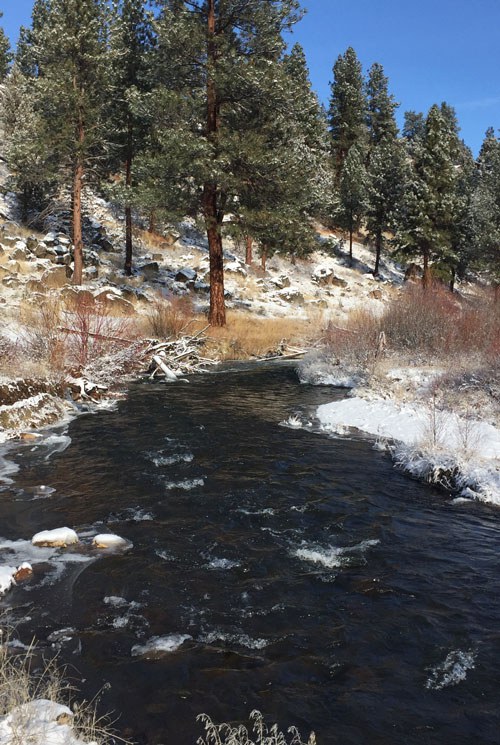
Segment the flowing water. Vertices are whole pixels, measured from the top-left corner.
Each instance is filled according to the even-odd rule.
[[[137,384],[115,410],[80,416],[70,424],[67,437],[52,435],[40,445],[25,444],[8,455],[20,466],[0,495],[0,560],[7,563],[30,552],[26,540],[37,530],[68,525],[89,541],[96,532],[115,532],[134,544],[125,552],[99,554],[87,548],[57,552],[48,550],[31,581],[9,592],[2,604],[11,606],[21,642],[35,637],[69,666],[86,697],[102,688],[100,709],[121,712],[118,728],[142,744],[192,745],[201,731],[195,715],[205,711],[218,721],[245,719],[254,707],[284,727],[295,723],[304,734],[315,728],[320,744],[358,745],[499,743],[500,734],[500,518],[498,510],[479,504],[454,502],[451,497],[404,477],[366,438],[337,439],[312,430],[278,426],[292,414],[311,421],[316,407],[344,394],[331,388],[299,385],[292,368],[267,366],[196,377],[188,384]]]

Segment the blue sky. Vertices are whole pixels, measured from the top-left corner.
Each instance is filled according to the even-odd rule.
[[[302,0],[308,11],[304,19],[295,27],[293,38],[301,43],[305,50],[314,86],[324,104],[328,102],[333,62],[349,46],[353,45],[366,71],[374,61],[381,62],[389,79],[392,92],[401,104],[399,117],[402,122],[402,112],[409,109],[426,112],[433,103],[445,100],[456,108],[464,139],[477,154],[487,126],[500,127],[500,0],[367,0]],[[29,25],[32,0],[0,0],[0,9],[5,13],[2,22],[7,33],[15,42],[20,24]]]

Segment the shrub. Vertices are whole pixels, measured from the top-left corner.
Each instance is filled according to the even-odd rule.
[[[492,358],[500,352],[500,304],[495,301],[492,294],[487,293],[468,301],[461,300],[439,284],[435,284],[430,288],[424,289],[419,285],[411,285],[405,288],[403,292],[389,304],[381,320],[381,325],[387,336],[389,348],[399,350],[410,350],[426,355],[441,356],[454,355],[458,353],[479,353]]]
[[[149,331],[154,338],[159,339],[166,339],[177,338],[190,324],[194,319],[194,312],[191,300],[186,297],[173,297],[169,299],[161,297],[154,302],[149,310],[147,315]]]

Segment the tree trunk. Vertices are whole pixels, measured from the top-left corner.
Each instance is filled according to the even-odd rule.
[[[74,263],[73,284],[78,285],[82,285],[83,267],[83,251],[82,220],[81,203],[83,172],[84,174],[83,164],[80,155],[78,154],[74,168],[73,185],[72,224],[72,231],[74,247]]]
[[[352,266],[353,260],[353,229],[352,224],[349,230],[349,266]]]
[[[451,276],[450,280],[449,287],[451,293],[454,293],[456,276],[456,268],[452,266],[451,272]]]
[[[252,263],[253,258],[252,253],[252,248],[253,242],[252,237],[248,235],[245,240],[246,248],[245,262],[247,265],[251,265]]]
[[[151,209],[149,217],[149,221],[148,232],[152,233],[156,232],[156,209]]]
[[[83,269],[83,247],[82,224],[82,210],[81,206],[84,170],[84,155],[85,133],[84,116],[81,102],[83,93],[75,77],[73,81],[74,90],[78,97],[77,111],[76,136],[76,148],[74,166],[72,190],[72,235],[74,246],[74,263],[73,284],[78,285],[82,285]]]
[[[378,232],[376,236],[375,246],[376,248],[376,256],[374,269],[373,276],[377,277],[379,274],[379,268],[381,255],[382,241],[382,235]]]
[[[226,322],[224,295],[224,283],[223,260],[222,238],[220,230],[223,218],[223,211],[218,209],[217,196],[217,182],[208,181],[204,184],[202,201],[209,248],[210,270],[210,308],[208,320],[212,326],[224,326]],[[207,108],[207,137],[212,144],[216,144],[218,129],[218,100],[216,86],[213,73],[217,57],[217,52],[215,40],[216,28],[215,0],[208,0],[207,31],[208,31],[207,54],[208,70],[206,86]]]
[[[266,249],[264,249],[262,250],[261,259],[261,263],[262,269],[265,273],[266,269],[267,253]]]
[[[429,250],[425,247],[422,252],[423,258],[423,270],[422,283],[424,290],[428,289],[431,283],[431,277],[429,263]]]
[[[126,172],[125,177],[127,200],[125,210],[126,235],[125,236],[125,258],[124,271],[127,276],[131,276],[132,272],[133,241],[132,238],[132,211],[130,203],[128,199],[129,193],[132,182],[132,149],[129,143],[127,158],[125,166]]]

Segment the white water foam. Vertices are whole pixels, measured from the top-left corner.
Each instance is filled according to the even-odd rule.
[[[452,650],[448,654],[443,662],[429,669],[430,675],[426,682],[425,687],[432,690],[442,690],[443,688],[456,685],[465,680],[469,670],[474,669],[476,654],[471,650],[466,651],[458,650]]]
[[[136,522],[149,521],[154,521],[154,514],[139,507],[132,507],[111,515],[106,522],[113,523],[129,520]]]
[[[267,515],[271,516],[276,514],[276,510],[272,508],[266,508],[259,510],[254,510],[254,511],[243,508],[237,508],[236,512],[246,515],[250,516]]]
[[[172,554],[167,551],[159,549],[155,549],[155,554],[160,558],[165,561],[175,561],[176,557]]]
[[[200,478],[196,478],[194,479],[186,479],[178,481],[166,481],[165,486],[166,490],[173,490],[178,489],[188,491],[200,486],[204,486],[204,479]]]
[[[242,562],[227,559],[225,558],[213,558],[207,566],[209,569],[218,570],[227,570],[235,568],[240,566]]]
[[[168,456],[154,453],[148,454],[148,458],[156,467],[169,466],[174,465],[178,463],[189,463],[193,461],[194,457],[193,453],[187,452],[178,453]]]
[[[350,564],[352,554],[363,553],[369,548],[378,544],[380,540],[366,540],[353,546],[347,547],[327,546],[329,547],[309,546],[305,546],[295,550],[292,555],[302,560],[321,565],[329,569],[339,568]]]
[[[171,635],[151,637],[144,645],[136,645],[131,648],[131,656],[142,656],[149,657],[164,653],[168,653],[176,651],[183,645],[185,641],[192,639],[191,635],[183,634],[173,634]]]
[[[262,638],[252,638],[246,634],[242,633],[232,633],[226,632],[220,629],[214,629],[199,636],[198,641],[205,644],[209,645],[221,642],[227,645],[233,645],[242,646],[250,649],[259,650],[265,648],[269,643],[268,641]]]

